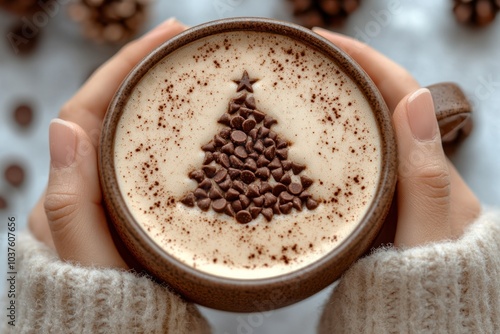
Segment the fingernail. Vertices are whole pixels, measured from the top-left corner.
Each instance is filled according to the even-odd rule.
[[[49,129],[50,155],[51,159],[51,166],[55,168],[64,168],[72,165],[75,160],[76,152],[76,134],[74,129],[71,124],[60,119],[55,119],[51,121]]]
[[[412,94],[409,98],[407,104],[407,114],[410,128],[414,138],[420,141],[429,141],[434,140],[438,132],[438,126],[435,112],[434,105],[430,91],[425,88],[421,88]]]

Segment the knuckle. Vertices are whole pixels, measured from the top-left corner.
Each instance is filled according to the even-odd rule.
[[[448,201],[451,193],[451,182],[449,173],[447,168],[442,164],[433,163],[428,165],[423,166],[417,170],[415,172],[407,181],[412,183],[414,189],[428,197],[435,200],[443,200]]]
[[[53,233],[65,228],[66,223],[75,218],[77,214],[78,202],[79,198],[76,194],[64,193],[59,193],[48,193],[45,198],[44,205],[45,212]]]

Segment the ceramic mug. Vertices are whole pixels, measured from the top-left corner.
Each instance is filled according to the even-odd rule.
[[[135,262],[134,266],[145,271],[161,282],[165,282],[186,299],[205,306],[226,311],[241,312],[263,311],[283,307],[307,298],[331,284],[357,259],[368,250],[381,228],[393,199],[397,175],[397,151],[390,113],[378,89],[361,67],[351,58],[330,42],[311,31],[295,24],[263,18],[232,18],[207,23],[191,28],[163,44],[140,62],[126,78],[112,100],[104,120],[99,153],[99,169],[105,204],[112,226],[118,236],[118,243],[122,243]],[[142,96],[138,85],[144,89],[144,82],[157,84],[161,77],[166,82],[172,76],[152,75],[159,64],[172,57],[191,58],[202,57],[203,41],[216,35],[236,33],[257,36],[285,38],[306,50],[319,54],[353,82],[368,105],[375,125],[379,144],[380,171],[370,201],[350,232],[333,247],[306,265],[282,274],[256,278],[234,277],[199,269],[173,255],[158,243],[140,220],[140,215],[131,211],[130,197],[138,196],[124,190],[122,183],[128,181],[117,170],[117,151],[122,150],[123,141],[118,144],[117,133],[121,126],[120,120],[133,109],[141,119],[140,108],[150,108],[137,102]],[[455,139],[460,128],[470,119],[470,108],[459,88],[453,84],[439,84],[430,88],[435,100],[443,137],[449,140]],[[163,93],[170,97],[161,109],[163,113],[157,125],[150,122],[130,127],[127,131],[131,142],[148,135],[149,126],[169,128],[169,108],[175,108],[177,101],[165,92],[175,88],[165,85]],[[250,94],[253,73],[244,80],[235,80],[234,87]],[[271,85],[265,86],[265,73],[261,73],[261,84],[254,89],[272,89]],[[233,224],[248,223],[249,213],[245,212]],[[207,67],[202,66],[185,70],[195,77],[197,71],[204,72]],[[201,85],[210,86],[212,82],[199,73]],[[196,214],[204,215],[207,208],[199,210],[194,203],[194,208],[182,208],[182,210],[198,210]],[[250,224],[278,224],[279,222],[268,222],[260,216],[259,220]],[[219,53],[221,62],[234,62],[236,59],[224,59],[224,52]],[[159,91],[152,90],[151,104],[158,104],[154,97]],[[214,105],[227,105],[227,101],[214,100]],[[135,146],[130,148],[130,159],[134,150],[147,149]],[[178,50],[188,50],[182,57],[176,56]],[[272,62],[273,57],[264,57],[261,63]],[[199,240],[200,254],[205,251],[201,245],[207,240]],[[225,219],[234,214],[232,201],[230,212]],[[264,103],[262,95],[255,100],[260,103]],[[169,237],[169,230],[163,230],[164,237]],[[261,212],[265,209],[259,207],[251,212]],[[193,118],[205,117],[202,111]],[[218,52],[207,47],[206,53]],[[192,48],[193,43],[199,43],[200,48]],[[186,242],[199,242],[188,238]],[[159,202],[170,200],[162,197]],[[169,164],[177,164],[174,158]],[[194,94],[193,99],[202,96]],[[196,201],[204,198],[193,197]],[[198,153],[184,152],[188,155]],[[211,206],[216,207],[213,200]]]

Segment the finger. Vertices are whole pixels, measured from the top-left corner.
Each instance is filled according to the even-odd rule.
[[[72,99],[65,104],[60,113],[60,118],[66,120],[74,122],[81,126],[90,136],[95,146],[99,137],[101,123],[109,103],[121,83],[126,76],[139,61],[162,43],[185,30],[186,26],[174,19],[170,19],[165,22],[141,38],[128,44],[119,52],[96,71],[87,82]]]
[[[393,111],[404,96],[418,89],[420,86],[410,73],[402,67],[372,48],[365,44],[349,37],[319,28],[313,28],[315,32],[329,40],[351,56],[367,73],[379,89],[390,110]]]
[[[101,203],[101,191],[97,171],[96,151],[85,132],[76,124],[56,119],[50,124],[50,147],[51,163],[48,186],[45,198],[44,205],[48,221],[55,247],[61,259],[67,261],[73,261],[85,266],[90,266],[123,268],[127,267],[115,247],[109,230]]]
[[[481,206],[479,200],[465,182],[451,162],[448,160],[448,167],[450,171],[451,185],[451,213],[450,218],[452,234],[454,238],[458,238],[463,235],[465,230],[479,215],[481,211]]]
[[[404,98],[397,107],[393,116],[398,146],[399,165],[398,174],[398,222],[395,239],[395,245],[412,247],[430,242],[443,240],[452,238],[450,222],[451,180],[446,158],[443,151],[432,98],[429,90],[423,88]]]
[[[28,226],[30,230],[36,239],[44,243],[53,249],[55,249],[47,219],[44,207],[45,191],[33,209],[28,218]]]

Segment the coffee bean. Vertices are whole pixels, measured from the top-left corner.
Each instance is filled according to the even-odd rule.
[[[194,192],[195,197],[198,199],[200,199],[207,198],[208,196],[207,192],[201,188],[197,188]]]
[[[255,174],[257,177],[263,180],[267,180],[269,178],[270,174],[270,170],[266,167],[260,167],[262,168],[258,168]]]
[[[276,183],[278,184],[275,184],[272,191],[273,195],[278,196],[283,192],[284,192],[288,189],[287,188],[284,184],[280,183]]]
[[[222,152],[229,155],[234,154],[234,144],[231,142],[229,142],[221,148],[221,152]]]
[[[252,172],[248,170],[244,170],[243,172],[242,170],[241,177],[240,175],[241,180],[247,184],[249,184],[255,181],[255,174]]]
[[[195,193],[189,192],[182,200],[181,198],[181,203],[189,207],[194,207],[195,202],[196,200],[196,196],[193,194]]]
[[[291,180],[292,182],[290,174],[287,173],[286,172],[280,180],[280,184],[281,183],[287,186],[291,183]]]
[[[23,184],[25,177],[25,173],[23,167],[17,164],[11,164],[5,169],[4,174],[5,180],[13,186],[15,187],[19,187]]]
[[[272,125],[277,124],[277,121],[273,118],[270,116],[265,116],[263,123],[266,128],[271,128]]]
[[[30,126],[33,120],[33,110],[30,106],[26,105],[23,104],[18,106],[14,109],[13,116],[14,121],[22,128],[26,128]]]
[[[245,224],[249,223],[252,219],[251,213],[245,210],[240,210],[242,211],[237,212],[236,217],[237,221],[243,224]]]
[[[271,221],[274,213],[272,208],[263,208],[261,212],[264,217],[265,217],[267,221]]]
[[[236,130],[231,133],[231,140],[236,144],[242,144],[246,142],[247,136],[244,132],[239,130]]]
[[[292,182],[288,187],[288,189],[291,194],[298,195],[302,192],[303,189],[301,184],[300,183]]]
[[[223,124],[229,126],[231,124],[231,120],[230,116],[226,113],[225,113],[218,119],[218,123]]]
[[[316,209],[318,206],[319,205],[318,202],[311,198],[308,198],[306,202],[306,205],[307,209],[312,210]]]
[[[197,204],[200,209],[204,211],[206,211],[210,208],[211,200],[209,198],[205,198],[197,201]]]
[[[220,198],[218,199],[217,199],[212,202],[212,206],[213,210],[219,213],[223,212],[225,210],[227,203],[227,202],[224,198]]]
[[[238,146],[234,149],[234,153],[238,158],[242,159],[246,159],[248,156],[248,154],[246,150],[243,146]]]
[[[247,133],[249,133],[256,125],[256,121],[254,119],[248,118],[250,119],[245,120],[242,125],[243,130]]]
[[[245,163],[244,168],[253,172],[255,172],[257,169],[257,165],[254,159],[249,158],[245,160]]]
[[[231,119],[231,123],[230,123],[232,128],[237,129],[241,129],[242,127],[242,125],[245,120],[242,116],[236,116]],[[241,113],[241,109],[242,109],[241,107],[240,111]]]
[[[260,207],[254,206],[250,208],[249,207],[249,211],[253,219],[257,218],[260,213],[262,210],[262,208]]]

